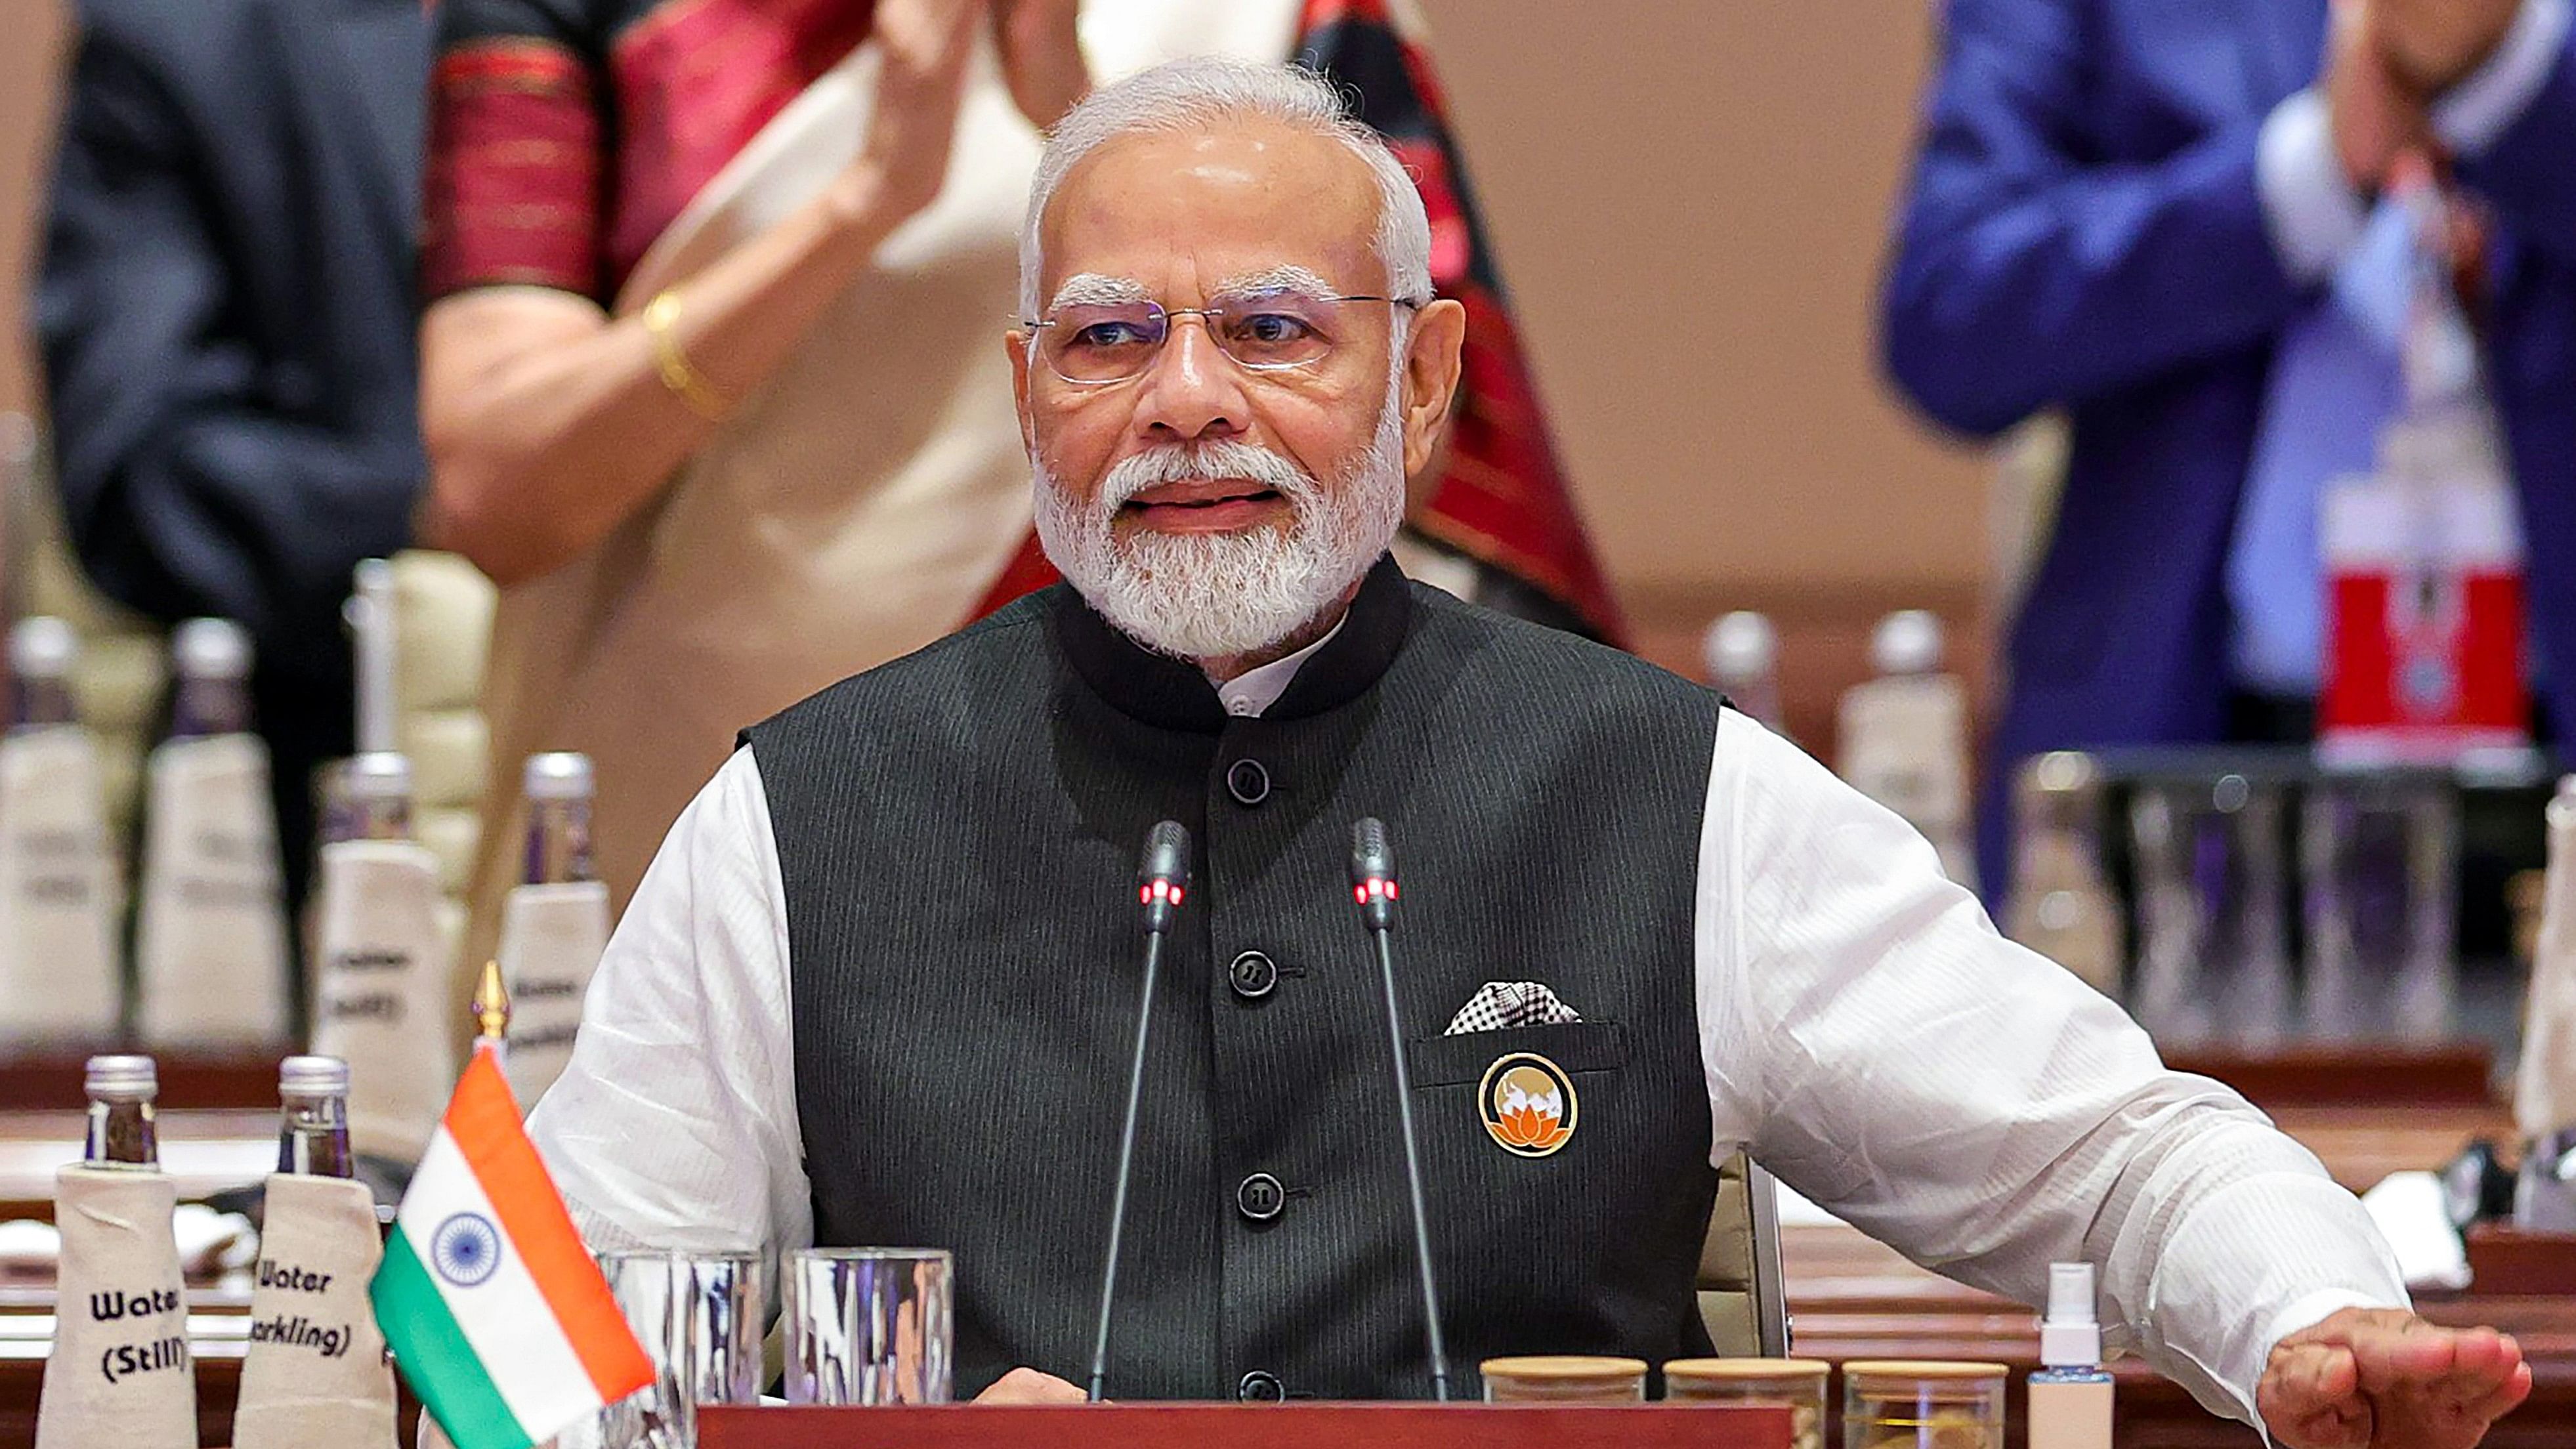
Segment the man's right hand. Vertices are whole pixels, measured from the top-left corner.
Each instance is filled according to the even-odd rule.
[[[2374,195],[2386,186],[2391,168],[2400,156],[2424,143],[2429,134],[2429,98],[2404,79],[2381,42],[2369,0],[2333,0],[2323,80],[2332,138],[2347,179],[2364,195]]]
[[[981,1404],[1031,1405],[1077,1404],[1088,1401],[1084,1390],[1065,1380],[1030,1368],[1020,1367],[1011,1370],[975,1398],[974,1402]]]
[[[846,177],[855,207],[872,208],[882,221],[910,217],[936,200],[947,173],[968,65],[979,33],[988,23],[988,0],[887,0],[876,8],[872,36],[883,54],[874,104],[861,150]]]

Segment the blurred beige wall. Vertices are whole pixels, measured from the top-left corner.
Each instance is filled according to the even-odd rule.
[[[1783,615],[1783,670],[1792,693],[1822,698],[1858,674],[1867,622],[1883,609],[1920,603],[1965,624],[1974,618],[1986,569],[1985,468],[1976,453],[1939,442],[1904,413],[1880,378],[1873,354],[1875,282],[1912,143],[1932,34],[1932,5],[1774,0],[1568,5],[1559,0],[1419,0],[1467,158],[1581,503],[1648,653],[1675,667],[1687,662],[1697,627],[1722,607],[1764,607]],[[1959,629],[1961,662],[1980,673],[1970,630]]]
[[[65,36],[64,0],[0,0],[0,35],[10,36],[10,44],[0,47],[0,411],[23,409],[32,403],[35,372],[27,344],[27,281],[33,262],[37,217],[35,198],[48,166]]]

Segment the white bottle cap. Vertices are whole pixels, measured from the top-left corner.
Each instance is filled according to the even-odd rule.
[[[408,800],[412,791],[412,773],[407,757],[397,752],[378,751],[362,753],[350,758],[345,775],[345,796],[352,803],[380,802]]]
[[[338,1057],[315,1055],[300,1055],[285,1058],[280,1064],[279,1089],[283,1096],[305,1096],[346,1095],[349,1089],[349,1069],[346,1061]]]
[[[1925,674],[1937,670],[1942,663],[1943,641],[1941,625],[1935,615],[1923,610],[1903,610],[1886,615],[1874,629],[1870,651],[1872,666],[1881,675]]]
[[[249,675],[252,649],[247,631],[232,621],[214,618],[193,618],[179,625],[173,636],[173,651],[177,672],[187,678],[240,679]]]
[[[530,801],[589,800],[593,795],[594,783],[592,762],[587,755],[576,752],[546,752],[529,756],[523,770],[523,792]]]
[[[1764,678],[1772,673],[1777,659],[1777,632],[1768,617],[1756,611],[1733,611],[1712,623],[1704,638],[1704,658],[1711,679],[1722,684]]]
[[[2102,1362],[2102,1333],[2096,1317],[2094,1267],[2090,1262],[2054,1263],[2051,1268],[2047,1313],[2041,1329],[2041,1363],[2048,1367],[2095,1367]]]
[[[61,618],[50,616],[33,616],[21,620],[12,628],[9,638],[9,656],[12,673],[27,679],[61,679],[69,674],[79,652],[79,639],[71,625]]]
[[[90,1098],[114,1101],[149,1100],[157,1095],[157,1068],[154,1058],[146,1055],[100,1055],[87,1058],[85,1091]]]

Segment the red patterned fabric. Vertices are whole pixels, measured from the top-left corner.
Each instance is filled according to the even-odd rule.
[[[1440,294],[1461,301],[1468,314],[1458,403],[1438,462],[1443,474],[1427,506],[1411,519],[1414,528],[1554,598],[1606,642],[1624,642],[1623,622],[1580,521],[1479,224],[1459,153],[1446,128],[1441,92],[1423,51],[1398,31],[1383,0],[1306,0],[1296,59],[1330,77],[1355,101],[1358,115],[1378,130],[1417,179],[1431,223],[1433,280]],[[983,613],[1054,578],[1031,541],[985,601]]]
[[[440,54],[432,74],[434,134],[426,169],[422,253],[424,295],[431,300],[476,284],[527,283],[591,294],[599,283],[597,214],[600,168],[599,126],[590,74],[577,55],[562,45],[530,36],[479,39]]]
[[[669,0],[617,37],[608,56],[619,119],[616,204],[606,239],[608,273],[621,281],[699,190],[788,103],[865,39],[873,18],[874,0]]]
[[[478,285],[524,281],[578,292],[605,303],[691,199],[786,105],[866,38],[875,0],[590,0],[570,5],[518,0],[454,0],[441,9],[441,50],[432,74],[430,148],[423,283],[428,299]]]

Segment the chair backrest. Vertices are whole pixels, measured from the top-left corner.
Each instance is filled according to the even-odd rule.
[[[1773,1178],[1741,1152],[1724,1162],[1697,1278],[1699,1308],[1718,1355],[1730,1357],[1782,1357],[1790,1349]]]

